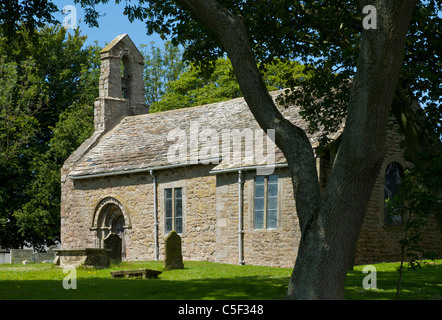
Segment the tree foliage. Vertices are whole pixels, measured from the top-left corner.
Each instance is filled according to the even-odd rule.
[[[167,85],[169,83],[177,80],[180,75],[187,69],[187,65],[182,58],[182,52],[178,46],[174,46],[170,41],[165,41],[163,50],[157,46],[152,41],[149,48],[147,45],[141,45],[144,57],[144,77],[146,96],[146,103],[150,106],[153,104],[158,102],[168,90]]]
[[[86,37],[81,35],[78,30],[70,36],[61,26],[46,26],[32,32],[24,27],[17,29],[14,37],[0,37],[0,60],[2,64],[0,71],[0,98],[1,106],[0,123],[0,228],[0,246],[13,248],[25,245],[33,245],[38,249],[54,243],[59,237],[60,169],[64,161],[84,140],[93,131],[93,102],[98,93],[99,60],[98,55],[99,48],[95,46],[83,47]]]
[[[179,75],[176,80],[167,82],[165,86],[165,93],[159,101],[153,103],[150,108],[150,112],[156,112],[201,105],[211,103],[223,101],[236,98],[242,96],[241,90],[233,72],[232,66],[230,60],[225,58],[219,58],[211,64],[212,72],[203,71],[197,64],[191,64],[186,71]],[[263,74],[263,78],[267,87],[270,91],[283,89],[287,87],[287,78],[295,79],[300,83],[309,77],[304,72],[304,66],[295,61],[287,61],[275,60],[265,66],[262,70]]]
[[[24,27],[32,33],[36,28],[41,27],[48,23],[53,23],[57,22],[53,15],[53,13],[57,11],[57,6],[52,1],[44,0],[9,0],[0,2],[0,27],[2,35],[6,38],[8,42],[12,42],[18,35],[16,31]]]

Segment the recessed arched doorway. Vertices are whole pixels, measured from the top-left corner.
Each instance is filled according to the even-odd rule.
[[[126,259],[126,231],[130,226],[130,221],[125,208],[115,197],[106,197],[99,202],[95,210],[91,230],[96,234],[95,243],[96,248],[104,248],[104,240],[111,234],[116,234],[121,240],[121,258]]]

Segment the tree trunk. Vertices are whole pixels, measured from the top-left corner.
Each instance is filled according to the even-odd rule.
[[[351,88],[346,125],[340,146],[325,194],[321,202],[319,214],[313,221],[311,229],[304,231],[296,263],[289,286],[288,297],[306,299],[342,299],[348,263],[355,253],[357,241],[372,189],[384,157],[385,138],[389,113],[403,60],[403,52],[407,28],[416,2],[412,0],[406,1],[379,0],[375,2],[378,24],[377,29],[363,31],[356,75]]]
[[[199,21],[211,30],[221,42],[229,57],[242,92],[251,111],[263,130],[275,129],[276,143],[285,155],[291,174],[301,232],[301,239],[296,262],[288,288],[288,299],[341,299],[347,271],[355,252],[360,229],[372,189],[383,159],[388,116],[403,59],[405,36],[416,0],[376,0],[374,4],[377,10],[377,29],[363,31],[357,70],[352,86],[345,128],[326,191],[321,199],[312,147],[304,131],[283,118],[274,104],[258,71],[242,19],[228,11],[214,0],[181,0]],[[361,1],[361,9],[366,1]]]

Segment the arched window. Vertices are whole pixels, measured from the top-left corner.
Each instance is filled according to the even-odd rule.
[[[391,201],[394,197],[399,191],[402,176],[404,171],[401,165],[396,162],[391,162],[387,167],[385,173],[384,198],[384,220],[387,225],[402,225],[402,220],[400,215],[397,215],[392,212],[388,212],[387,204],[387,200]]]
[[[122,91],[122,98],[129,99],[131,94],[132,86],[131,65],[127,54],[125,54],[122,58],[120,64],[121,77]]]

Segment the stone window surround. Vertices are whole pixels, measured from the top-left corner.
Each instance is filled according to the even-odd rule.
[[[277,175],[278,177],[277,205],[277,228],[267,228],[265,219],[264,221],[264,225],[262,229],[255,229],[254,227],[255,197],[255,181],[256,173],[248,179],[249,189],[248,195],[249,209],[248,211],[249,215],[249,230],[253,232],[259,232],[266,231],[271,232],[280,230],[282,227],[282,221],[281,217],[282,207],[283,185],[283,181],[285,177],[279,173],[275,171],[272,175]]]
[[[159,208],[161,211],[161,215],[159,215],[160,219],[160,225],[162,225],[163,231],[165,233],[165,189],[169,189],[182,188],[182,233],[177,233],[181,236],[185,234],[186,230],[186,222],[187,214],[186,216],[187,202],[186,189],[185,182],[181,181],[173,181],[171,182],[159,183],[160,201],[159,200],[160,205]],[[164,233],[164,237],[168,236]]]
[[[385,173],[387,168],[392,162],[396,162],[397,163],[404,169],[405,169],[407,165],[404,160],[400,157],[396,155],[393,155],[385,158],[380,171],[379,174],[380,180],[380,184],[382,187],[379,198],[380,208],[382,210],[378,210],[379,214],[378,219],[380,227],[381,226],[391,228],[399,228],[404,226],[402,225],[389,225],[385,223],[385,201],[384,197],[385,177]]]

